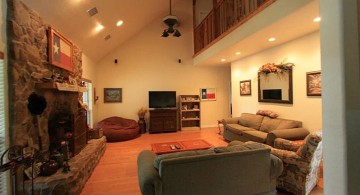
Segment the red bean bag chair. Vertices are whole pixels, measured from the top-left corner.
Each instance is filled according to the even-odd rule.
[[[115,142],[128,140],[133,139],[139,136],[139,126],[137,122],[135,120],[122,118],[120,117],[109,117],[99,122],[96,126],[96,128],[102,128],[103,132],[103,133],[106,137],[108,142]]]

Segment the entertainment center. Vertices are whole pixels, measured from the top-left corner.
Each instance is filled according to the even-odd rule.
[[[177,130],[177,110],[176,108],[174,109],[160,109],[150,110],[150,124],[149,133],[168,132],[178,131]]]
[[[149,95],[150,123],[149,133],[170,132],[177,131],[177,117],[176,96],[176,92],[174,91],[149,91]]]

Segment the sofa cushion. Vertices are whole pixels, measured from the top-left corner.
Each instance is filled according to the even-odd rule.
[[[161,161],[165,159],[169,159],[185,157],[200,155],[205,155],[212,154],[216,153],[212,150],[193,150],[189,151],[177,152],[165,154],[159,155],[155,158],[154,163],[154,167],[158,169],[159,169],[159,165]]]
[[[289,129],[302,127],[302,122],[293,120],[281,119],[281,123],[279,125],[276,129]]]
[[[264,117],[264,116],[254,114],[246,113],[242,113],[239,119],[239,121],[240,125],[251,128],[258,130],[260,129],[261,124]]]
[[[260,131],[263,131],[268,133],[272,131],[273,130],[277,129],[277,128],[280,124],[282,121],[282,119],[272,119],[268,117],[264,117],[264,118],[261,124]]]
[[[267,148],[267,147],[260,143],[255,142],[251,141],[248,141],[244,143],[244,146],[250,149],[258,149]]]
[[[243,136],[250,140],[261,143],[265,143],[267,135],[267,133],[261,131],[257,131],[258,130],[254,131],[245,131],[242,133],[242,137]]]
[[[249,148],[247,147],[244,146],[246,145],[231,145],[233,146],[222,147],[218,147],[214,148],[214,152],[217,153],[231,152],[242,151],[249,150]]]
[[[226,128],[230,131],[237,134],[241,134],[242,131],[252,131],[256,130],[248,127],[247,127],[237,124],[227,124]]]
[[[235,140],[233,141],[231,141],[228,145],[228,146],[239,145],[244,145],[245,143],[241,141]]]

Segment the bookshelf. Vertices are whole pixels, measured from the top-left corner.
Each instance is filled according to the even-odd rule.
[[[189,128],[201,128],[201,114],[200,103],[200,99],[199,95],[180,95],[179,98],[179,102],[180,122],[180,129],[183,130]]]

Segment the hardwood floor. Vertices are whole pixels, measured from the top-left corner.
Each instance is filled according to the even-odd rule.
[[[177,141],[202,138],[214,146],[226,146],[227,142],[223,138],[218,132],[219,131],[217,127],[212,128],[204,128],[200,130],[195,130],[179,131],[175,133],[150,134],[146,133],[135,139],[123,142],[107,143],[107,148],[103,157],[87,182],[81,194],[82,195],[104,195],[102,194],[111,195],[141,195],[138,183],[137,172],[137,157],[140,151],[147,149],[147,150],[151,150],[150,143]]]

